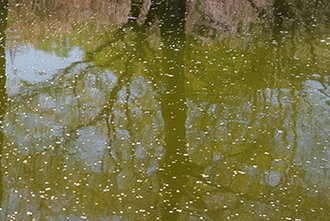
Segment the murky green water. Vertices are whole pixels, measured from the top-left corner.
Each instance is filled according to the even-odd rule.
[[[0,220],[243,220],[327,220],[330,214],[329,190],[330,186],[329,161],[330,149],[330,76],[328,72],[330,32],[327,26],[329,7],[325,1],[273,0],[235,0],[231,1],[197,0],[187,2],[176,0],[125,0],[121,1],[109,0],[60,1],[12,0],[1,0],[0,47],[0,145],[1,151]]]

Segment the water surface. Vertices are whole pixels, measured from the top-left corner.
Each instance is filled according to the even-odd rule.
[[[0,139],[1,159],[0,220],[249,220],[326,220],[330,210],[329,194],[330,76],[328,72],[330,35],[328,26],[328,7],[325,2],[278,0],[229,1],[199,0],[186,2],[177,0],[150,1],[146,0],[118,1],[101,0],[67,1],[54,0],[50,1],[2,0],[1,4],[0,43]]]

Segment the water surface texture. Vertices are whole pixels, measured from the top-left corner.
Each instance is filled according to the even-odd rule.
[[[94,0],[0,0],[0,154],[1,158],[0,177],[0,220],[162,220],[166,221],[227,220],[243,221],[268,220],[327,220],[330,216],[330,148],[330,137],[329,10],[328,1],[291,0]]]

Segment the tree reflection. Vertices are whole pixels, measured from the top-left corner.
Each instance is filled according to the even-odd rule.
[[[165,152],[159,176],[163,198],[163,204],[158,208],[162,213],[163,220],[177,220],[178,216],[185,208],[185,200],[189,198],[184,196],[190,195],[186,187],[188,171],[193,169],[191,162],[188,157],[185,138],[186,132],[186,117],[185,74],[184,58],[185,50],[185,21],[186,3],[183,1],[163,1],[159,3],[152,2],[146,16],[146,19],[142,25],[138,25],[137,21],[140,15],[142,6],[142,1],[133,1],[131,8],[130,17],[128,21],[115,35],[122,39],[125,29],[133,30],[137,36],[133,41],[134,47],[130,54],[134,56],[133,58],[128,58],[125,64],[125,69],[122,74],[118,79],[118,85],[110,92],[110,99],[105,110],[108,117],[107,122],[113,122],[113,106],[119,89],[126,85],[126,96],[129,100],[131,78],[134,72],[133,68],[139,61],[145,61],[147,57],[146,50],[153,51],[148,45],[146,31],[158,17],[161,22],[160,34],[163,45],[161,53],[163,58],[162,65],[152,69],[151,78],[156,86],[157,82],[160,95],[161,109],[164,122],[164,144]],[[110,136],[115,129],[108,123],[109,143],[114,139]],[[128,129],[130,125],[129,107],[125,111]],[[97,51],[104,48],[103,45],[91,54],[91,59],[95,58]],[[129,133],[134,137],[134,133]],[[126,99],[126,107],[128,102]]]
[[[185,210],[184,196],[189,194],[187,188],[187,172],[191,169],[190,163],[186,149],[186,130],[185,126],[186,120],[186,108],[187,110],[185,91],[185,70],[184,65],[185,43],[185,16],[186,8],[184,1],[169,1],[164,1],[162,6],[164,10],[158,14],[162,15],[161,19],[163,22],[161,28],[161,38],[164,45],[162,48],[164,60],[163,61],[163,91],[161,97],[162,106],[162,111],[165,127],[165,136],[164,141],[165,153],[163,169],[164,169],[161,181],[163,185],[164,197],[164,202],[165,208],[163,208],[163,220],[177,220],[179,213]]]
[[[314,40],[298,40],[305,35],[294,32],[299,22],[292,19],[292,12],[300,13],[298,5],[288,6],[288,1],[274,1],[264,7],[261,1],[231,1],[221,4],[217,1],[196,1],[188,3],[173,0],[157,1],[131,0],[129,17],[122,20],[118,27],[108,26],[107,34],[91,33],[96,40],[88,49],[83,59],[57,71],[52,77],[40,82],[19,81],[18,90],[10,95],[12,101],[5,119],[8,123],[5,138],[10,147],[5,150],[7,158],[3,160],[7,171],[5,206],[6,214],[13,214],[16,210],[32,212],[33,218],[84,219],[100,220],[107,219],[137,220],[141,219],[186,220],[200,218],[212,220],[226,219],[239,220],[257,220],[266,215],[270,219],[287,218],[295,219],[315,217],[311,209],[319,208],[318,212],[322,217],[326,215],[326,181],[320,174],[325,174],[321,153],[325,153],[322,146],[326,146],[328,126],[326,122],[328,93],[325,59],[314,58],[325,52]],[[236,8],[242,12],[244,7],[248,7],[242,19],[234,18]],[[78,28],[68,35],[74,39],[82,29]],[[249,34],[229,38],[230,34],[245,33],[249,29]],[[251,26],[243,19],[260,22]],[[270,32],[261,32],[262,27],[272,27]],[[229,15],[221,11],[227,6],[230,10]],[[80,42],[89,42],[93,38],[85,37]],[[200,15],[194,21],[188,14]],[[29,219],[29,214],[19,216]],[[2,92],[7,92],[3,85]]]

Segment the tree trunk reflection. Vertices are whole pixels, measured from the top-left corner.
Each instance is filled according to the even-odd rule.
[[[185,190],[186,179],[186,173],[189,168],[187,155],[185,138],[186,132],[185,124],[186,120],[186,108],[185,83],[184,62],[185,40],[185,14],[186,8],[184,1],[169,0],[163,3],[164,10],[162,19],[163,23],[161,27],[161,35],[163,44],[163,69],[164,73],[163,80],[164,90],[161,97],[162,103],[162,112],[165,125],[165,141],[164,139],[166,153],[165,154],[163,181],[165,195],[163,213],[163,220],[177,220],[179,213],[183,209],[180,202]]]

